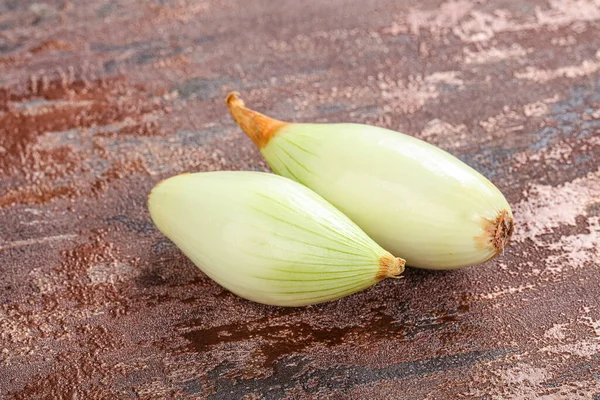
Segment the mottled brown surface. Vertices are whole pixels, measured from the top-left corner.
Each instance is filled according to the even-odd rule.
[[[8,399],[208,398],[213,399],[265,398],[396,399],[599,399],[600,393],[600,4],[598,0],[369,1],[202,1],[154,0],[46,1],[4,0],[0,4],[0,395]],[[145,205],[147,192],[158,180],[181,172],[232,169],[267,170],[258,152],[233,122],[224,104],[226,93],[237,88],[252,106],[282,120],[368,123],[400,130],[449,150],[494,180],[513,206],[516,223],[513,241],[497,259],[477,267],[454,272],[407,271],[405,279],[386,281],[369,290],[329,304],[297,309],[268,307],[241,300],[210,281],[152,226]]]

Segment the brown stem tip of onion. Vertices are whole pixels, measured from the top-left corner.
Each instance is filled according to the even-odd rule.
[[[247,108],[244,103],[239,97],[239,93],[235,92],[231,92],[226,99],[226,103],[234,120],[259,149],[264,148],[279,129],[288,123],[279,121]]]
[[[512,216],[506,210],[502,210],[494,222],[494,230],[492,238],[492,244],[495,249],[497,254],[504,250],[509,241],[512,236],[514,229],[514,224]]]
[[[502,252],[509,242],[514,230],[514,225],[513,218],[507,210],[501,210],[494,220],[483,219],[484,234],[475,238],[479,248],[488,248],[494,252],[490,258],[490,259]]]
[[[379,281],[388,278],[402,278],[399,276],[404,270],[405,264],[405,260],[401,258],[392,256],[391,254],[387,254],[382,256],[379,260],[380,267],[376,277]]]

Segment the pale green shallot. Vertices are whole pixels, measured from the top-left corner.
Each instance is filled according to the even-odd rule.
[[[235,92],[227,97],[227,104],[236,122],[255,143],[274,172],[295,180],[315,191],[348,216],[379,244],[388,250],[405,258],[409,266],[432,269],[455,269],[481,263],[502,252],[513,232],[513,218],[510,206],[500,191],[485,177],[452,155],[430,144],[407,135],[374,126],[355,124],[327,124],[287,123],[273,119],[247,108]]]
[[[172,240],[204,273],[221,285],[241,297],[261,303],[282,306],[300,306],[330,301],[362,290],[386,278],[399,276],[404,269],[404,260],[393,256],[377,244],[347,217],[313,191],[289,179],[272,174],[253,172],[208,172],[175,176],[160,183],[150,192],[148,203],[151,218],[162,233]]]

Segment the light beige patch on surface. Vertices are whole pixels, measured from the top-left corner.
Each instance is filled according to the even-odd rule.
[[[485,49],[473,50],[467,47],[464,48],[463,55],[463,59],[466,64],[488,64],[508,60],[518,59],[526,56],[530,52],[520,45],[515,43],[510,46],[502,47],[493,47]]]
[[[416,75],[412,75],[406,79],[398,79],[379,73],[377,80],[377,85],[380,91],[381,97],[387,101],[384,107],[384,112],[394,112],[406,114],[412,113],[420,109],[429,101],[438,98],[440,94],[438,87],[443,84],[453,86],[457,88],[463,87],[464,83],[458,71],[440,71],[426,76]]]
[[[600,198],[600,170],[583,177],[556,187],[545,185],[533,185],[525,194],[525,199],[513,206],[513,212],[519,222],[519,227],[513,236],[514,241],[521,242],[528,238],[535,240],[538,236],[550,233],[562,224],[576,225],[576,216],[585,215],[590,198]]]
[[[596,58],[585,60],[580,64],[565,66],[554,69],[541,69],[530,65],[523,70],[515,72],[514,76],[519,79],[528,80],[540,83],[546,83],[554,79],[563,78],[572,79],[591,75],[599,71],[600,71],[600,52],[596,54]]]

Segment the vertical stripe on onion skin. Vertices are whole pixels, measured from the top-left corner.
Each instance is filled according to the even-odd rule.
[[[260,137],[261,141],[253,140],[274,172],[302,183],[322,196],[347,215],[384,248],[403,256],[409,266],[431,269],[456,269],[485,262],[500,253],[509,242],[513,229],[513,218],[510,206],[500,191],[482,175],[447,152],[416,138],[397,132],[373,126],[357,124],[327,124],[287,123],[275,120],[247,108],[236,93],[228,95],[227,104],[235,120],[250,137]],[[268,126],[266,133],[260,130]]]
[[[149,194],[148,205],[152,219],[161,232],[170,239],[204,272],[223,287],[244,298],[266,304],[282,306],[301,306],[334,300],[367,288],[388,277],[397,277],[404,271],[404,260],[394,257],[371,239],[347,217],[311,190],[289,179],[272,174],[253,172],[208,172],[180,175],[161,182]]]

